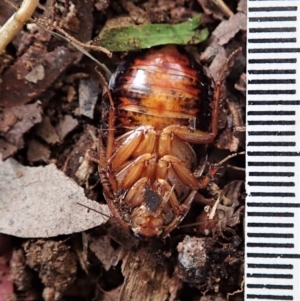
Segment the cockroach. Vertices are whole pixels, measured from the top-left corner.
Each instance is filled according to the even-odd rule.
[[[126,58],[119,66],[111,79],[107,91],[103,94],[102,107],[102,122],[99,140],[98,160],[100,177],[103,187],[103,194],[114,217],[137,238],[144,239],[155,237],[165,237],[180,223],[187,213],[198,190],[206,187],[215,176],[219,168],[218,164],[210,165],[207,174],[203,176],[196,173],[199,169],[197,156],[193,146],[201,144],[206,145],[213,142],[218,132],[219,109],[221,89],[221,79],[229,59],[225,64],[218,79],[212,88],[210,78],[206,76],[202,66],[183,49],[173,45],[167,45],[162,47],[155,47]],[[203,117],[203,103],[211,106],[211,114],[210,127],[206,132],[198,127]],[[201,156],[206,157],[206,151]]]

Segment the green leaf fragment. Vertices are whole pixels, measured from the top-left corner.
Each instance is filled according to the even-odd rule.
[[[171,24],[147,24],[139,26],[133,25],[111,28],[103,31],[94,41],[94,45],[100,45],[111,51],[125,51],[148,48],[159,45],[172,44],[188,45],[189,44],[197,44],[207,39],[209,33],[207,29],[199,29],[199,27],[202,15],[200,14],[190,20],[182,23],[170,25]]]

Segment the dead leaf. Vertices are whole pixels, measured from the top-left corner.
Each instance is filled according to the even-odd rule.
[[[92,211],[89,212],[77,203],[80,203],[103,213],[108,217],[111,213],[106,205],[101,205],[86,198],[82,188],[78,186],[74,181],[67,177],[52,164],[42,167],[25,167],[21,165],[13,159],[8,160],[0,163],[0,217],[0,232],[20,237],[50,237],[83,231],[100,225],[106,222],[107,218],[99,213]]]
[[[198,2],[201,6],[206,15],[212,15],[214,19],[221,20],[225,19],[223,13],[219,10],[217,6],[213,4],[213,2],[209,0],[198,0]]]
[[[96,103],[98,99],[99,85],[99,81],[96,80],[92,78],[87,78],[89,79],[81,79],[79,85],[79,98],[80,114],[90,118],[91,119],[93,118],[94,114],[94,110]]]
[[[236,89],[241,92],[245,95],[246,95],[246,88],[247,80],[245,72],[244,74],[243,72],[240,76],[240,77],[238,81],[235,85],[235,89]]]
[[[0,234],[0,301],[5,301],[14,300],[17,298],[14,294],[14,285],[12,277],[12,272],[11,268],[9,264],[9,261],[12,255],[13,246],[12,245],[12,238],[9,236],[2,234]]]
[[[0,301],[15,300],[16,296],[15,297],[13,293],[14,291],[14,286],[13,282],[11,278],[11,273],[10,268],[7,264],[1,263],[0,264],[0,289],[1,293],[0,297]]]
[[[223,66],[227,58],[227,55],[225,50],[224,47],[218,47],[217,50],[217,54],[213,60],[209,67],[209,73],[211,77],[215,80],[217,80],[218,76],[219,76],[220,66]]]
[[[18,148],[15,146],[11,144],[0,138],[0,153],[2,156],[3,160],[5,160],[17,152]]]
[[[36,140],[33,139],[28,142],[28,144],[27,157],[30,162],[34,162],[43,161],[46,163],[50,162],[49,161],[50,155],[51,153],[49,149],[45,146]]]
[[[229,20],[225,20],[221,22],[217,28],[213,31],[213,35],[218,39],[218,44],[220,45],[224,45],[228,43],[236,34],[238,32],[241,30],[246,31],[247,27],[247,19],[245,14],[240,12],[238,12],[238,13],[232,16]]]
[[[45,74],[45,70],[43,66],[44,65],[37,65],[33,70],[28,73],[25,77],[26,80],[32,83],[36,83],[35,84],[39,81],[44,79]]]
[[[247,13],[247,0],[240,0],[238,4],[237,11],[242,12],[245,14]]]
[[[78,123],[77,119],[75,119],[71,116],[70,115],[66,115],[62,117],[60,121],[55,128],[61,142],[62,141],[63,141],[66,136],[67,135],[73,130],[77,127]]]
[[[96,0],[94,5],[95,5],[96,10],[101,11],[103,11],[108,8],[110,3],[109,2],[108,0]]]
[[[15,116],[17,120],[11,127],[9,131],[3,135],[4,139],[9,143],[16,146],[19,150],[24,146],[24,142],[23,135],[37,123],[41,122],[42,118],[42,110],[39,103],[35,101],[35,103],[27,105],[20,106],[14,107],[10,109],[6,109],[3,111],[5,115],[9,112]]]
[[[87,183],[89,176],[95,171],[96,165],[91,163],[85,156],[87,152],[90,152],[90,148],[93,148],[93,141],[89,131],[95,133],[95,128],[91,126],[87,127],[81,134],[78,140],[73,144],[72,149],[67,158],[64,164],[63,170],[65,174],[69,177],[73,179],[80,185]],[[92,194],[92,189],[88,191]],[[89,197],[93,199],[93,197]]]
[[[145,10],[137,6],[131,2],[130,1],[122,0],[121,2],[123,7],[128,13],[133,22],[138,25],[139,24],[143,24],[150,23],[150,19],[149,19],[148,15]]]
[[[0,132],[4,132],[5,133],[9,131],[13,125],[17,122],[17,118],[15,114],[14,114],[9,110],[2,110],[4,111],[0,113]]]
[[[120,253],[114,249],[111,245],[110,238],[107,236],[103,236],[101,237],[95,238],[91,238],[90,250],[94,253],[103,265],[104,269],[107,271],[110,269],[113,263],[113,259],[116,255],[116,253]]]
[[[56,132],[54,127],[52,125],[49,117],[45,115],[41,122],[36,127],[36,134],[40,137],[46,142],[50,144],[54,144],[60,142],[59,138]]]

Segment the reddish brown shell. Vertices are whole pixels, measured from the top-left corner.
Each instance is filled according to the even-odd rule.
[[[194,117],[197,118],[198,124],[202,117],[203,111],[207,111],[208,105],[211,101],[212,96],[211,83],[207,76],[203,73],[203,67],[198,63],[183,49],[172,45],[152,49],[129,55],[124,62],[120,64],[110,82],[110,87],[118,113],[117,117],[121,125],[126,128],[134,128],[140,125],[152,125],[158,131],[169,125],[176,124],[187,125],[190,119]]]

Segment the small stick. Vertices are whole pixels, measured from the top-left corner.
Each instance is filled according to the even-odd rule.
[[[231,154],[224,158],[224,159],[217,163],[219,165],[221,165],[230,159],[239,155],[244,155],[245,153],[245,151],[241,151],[243,152],[235,153]]]
[[[43,24],[51,27],[63,34],[68,40],[81,47],[92,50],[97,51],[103,52],[108,55],[107,56],[111,58],[112,57],[112,53],[108,50],[105,48],[100,46],[90,45],[83,43],[79,41],[70,35],[64,30],[55,24],[53,23],[50,24],[50,23],[42,19],[35,20],[35,22],[39,25]]]
[[[220,202],[220,195],[219,195],[216,201],[209,214],[209,215],[208,219],[211,220],[214,218],[217,208],[217,207]]]
[[[95,59],[90,55],[82,48],[103,52],[109,57],[112,58],[112,53],[105,48],[100,46],[90,45],[83,43],[77,40],[61,28],[55,24],[51,23],[47,20],[39,19],[32,19],[31,16],[35,10],[40,0],[24,0],[20,8],[0,29],[0,53],[5,49],[8,44],[14,37],[22,28],[28,21],[32,22],[36,24],[51,34],[55,36],[59,36],[71,43],[77,49],[97,62],[100,66],[105,72],[108,78],[110,78],[110,71],[102,64]],[[65,36],[63,37],[53,32],[47,28],[54,28]],[[15,5],[8,0],[3,0],[8,4],[15,9],[18,9]]]
[[[213,2],[225,15],[229,18],[235,14],[230,10],[230,8],[222,1],[224,0],[211,0],[211,2]]]
[[[112,75],[110,71],[105,65],[101,63],[93,56],[82,47],[76,44],[76,42],[73,42],[66,37],[58,33],[54,32],[42,25],[37,22],[36,23],[37,25],[47,32],[54,36],[62,39],[68,42],[79,51],[81,52],[92,60],[97,64],[99,65],[99,66],[105,73],[107,81],[109,81]],[[73,38],[73,40],[77,41],[77,40]]]
[[[39,0],[23,0],[21,6],[9,19],[0,29],[0,53],[5,50],[6,47],[23,27],[31,18],[31,16],[35,10],[39,2]]]

